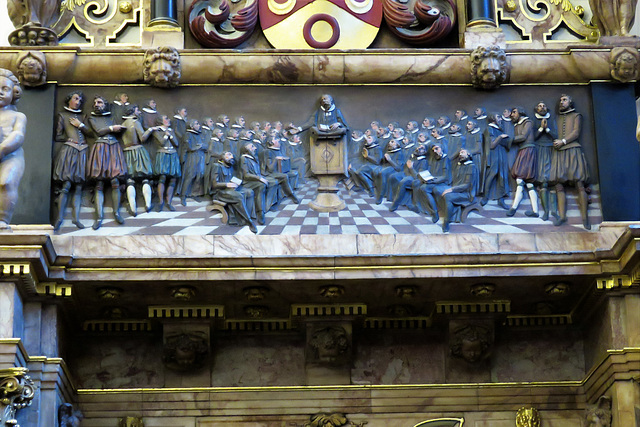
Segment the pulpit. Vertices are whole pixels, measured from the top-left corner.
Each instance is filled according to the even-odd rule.
[[[346,204],[338,195],[339,190],[337,186],[340,181],[348,176],[348,160],[347,133],[345,127],[334,132],[327,132],[319,131],[316,127],[312,127],[310,137],[310,169],[319,181],[317,197],[308,205],[313,209],[320,212],[332,212],[339,211],[345,208]]]

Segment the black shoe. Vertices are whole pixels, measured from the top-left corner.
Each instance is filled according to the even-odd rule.
[[[546,211],[542,214],[544,215],[540,218],[544,221],[547,221],[549,218],[549,212],[547,211]]]
[[[248,224],[250,231],[257,235],[258,231],[258,230],[256,225],[253,221]]]
[[[181,204],[186,207],[187,205],[186,201],[186,197],[182,197],[184,198],[181,198]]]
[[[498,199],[497,203],[499,207],[500,207],[506,210],[509,210],[509,208],[506,204],[504,200],[505,199]]]
[[[399,204],[394,203],[389,207],[389,211],[393,212],[397,210],[399,206],[397,205]]]
[[[510,208],[506,214],[507,217],[513,217],[515,215],[516,211],[516,209]]]
[[[60,228],[63,221],[61,220],[63,219],[58,219],[60,220],[56,221],[53,227],[54,232],[55,231],[58,231]]]
[[[443,233],[448,233],[450,230],[450,223],[447,221],[445,221],[442,226]]]
[[[530,217],[535,217],[535,218],[539,217],[539,215],[538,213],[531,210],[527,210],[526,212],[525,210],[525,216]]]
[[[415,205],[411,204],[407,206],[407,209],[415,213],[420,213],[420,210]]]
[[[174,212],[172,211],[176,211],[175,205],[174,207],[170,202],[168,205],[167,203],[167,208],[168,210]]]
[[[95,230],[97,230],[101,227],[103,220],[102,218],[95,220],[93,226],[92,224],[92,228]]]
[[[437,213],[433,215],[432,216],[431,218],[433,223],[436,224],[439,220],[439,216]]]
[[[156,212],[160,212],[162,211],[164,207],[164,203],[159,203],[156,207]]]
[[[554,221],[554,226],[559,226],[567,222],[567,218],[556,218]]]
[[[114,215],[116,222],[121,225],[125,222],[123,218],[119,212],[116,212]]]
[[[257,220],[258,224],[263,225],[265,224],[265,218],[264,213],[261,212],[257,214]]]
[[[488,198],[484,197],[483,197],[480,202],[481,206],[485,206],[488,202]]]
[[[147,208],[146,206],[146,212],[148,213],[152,210],[154,206],[152,202]]]
[[[583,220],[583,227],[587,230],[591,230],[591,226],[589,221],[588,218],[585,220]]]
[[[72,223],[79,229],[83,229],[86,227],[78,220],[73,220]]]
[[[294,204],[299,204],[300,202],[298,198],[294,195],[293,194],[290,198]]]

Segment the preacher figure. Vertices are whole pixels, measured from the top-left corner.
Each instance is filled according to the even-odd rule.
[[[24,155],[22,146],[24,142],[27,120],[23,113],[15,111],[15,106],[22,94],[22,90],[17,79],[10,70],[0,69],[0,229],[8,229],[18,197],[18,187],[24,172]]]
[[[54,182],[62,186],[57,201],[58,210],[54,225],[54,230],[58,230],[62,223],[71,187],[75,186],[73,198],[73,223],[80,229],[84,228],[79,219],[83,186],[86,176],[87,146],[86,135],[89,131],[85,124],[86,118],[82,113],[82,109],[85,97],[81,91],[75,91],[67,95],[63,111],[58,114],[57,120],[55,141],[57,142],[54,153],[52,176]]]
[[[310,118],[307,123],[297,128],[299,132],[312,128],[312,132],[317,133],[319,139],[327,138],[336,139],[346,134],[348,127],[344,118],[340,110],[335,105],[332,96],[328,94],[324,94],[321,98],[320,105],[315,115]]]
[[[558,212],[559,216],[554,225],[561,225],[567,221],[566,212],[567,208],[566,201],[565,186],[575,186],[577,190],[579,207],[585,229],[590,229],[590,225],[587,211],[588,205],[588,199],[585,188],[590,178],[587,163],[579,140],[582,124],[582,115],[575,111],[573,99],[568,95],[562,95],[559,102],[558,131],[558,138],[553,143],[555,149],[551,164],[550,182],[555,184],[558,201]]]

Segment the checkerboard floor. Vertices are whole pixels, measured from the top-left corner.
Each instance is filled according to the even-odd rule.
[[[442,218],[438,224],[433,224],[429,216],[412,212],[403,207],[394,212],[389,211],[390,202],[386,201],[379,205],[364,192],[350,192],[340,183],[340,197],[345,201],[347,208],[338,212],[325,213],[312,210],[308,205],[316,197],[317,181],[308,180],[295,191],[301,203],[296,205],[286,198],[281,202],[276,212],[267,212],[265,226],[258,226],[259,235],[336,234],[423,234],[441,233]],[[195,201],[187,198],[187,206],[183,207],[176,196],[174,200],[175,212],[163,211],[145,213],[139,205],[137,217],[130,216],[124,207],[120,209],[126,224],[120,225],[113,220],[112,210],[105,206],[105,218],[102,228],[94,231],[91,227],[94,216],[93,208],[88,205],[82,207],[80,219],[87,228],[79,230],[70,222],[71,212],[69,208],[58,234],[77,236],[106,235],[111,236],[148,234],[153,235],[203,235],[208,234],[231,235],[252,234],[248,227],[241,227],[223,224],[220,216],[206,210],[209,200]],[[586,231],[582,226],[574,189],[567,189],[567,211],[568,223],[556,228],[551,221],[527,217],[523,214],[530,206],[529,201],[524,199],[514,217],[506,217],[506,211],[498,206],[495,201],[491,201],[478,212],[472,211],[465,222],[451,224],[451,233],[514,233]],[[602,220],[598,187],[593,185],[590,197],[589,216],[594,231]]]

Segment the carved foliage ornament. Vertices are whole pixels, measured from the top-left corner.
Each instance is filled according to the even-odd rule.
[[[253,32],[258,21],[258,0],[194,0],[191,4],[188,14],[188,22],[190,30],[196,40],[205,47],[220,48],[230,48],[238,46],[249,38]]]
[[[124,417],[119,420],[119,427],[144,427],[144,423],[142,418],[140,417]]]
[[[402,40],[410,44],[418,46],[425,46],[430,45],[447,36],[456,25],[457,10],[454,0],[382,0],[385,20],[392,33]]]
[[[303,426],[306,427],[340,427],[344,426],[348,424],[348,419],[344,414],[340,413],[326,414],[328,413],[319,413],[310,417],[310,421]]]
[[[611,427],[612,419],[611,402],[611,398],[607,396],[601,396],[595,404],[588,406],[585,412],[585,427]]]
[[[9,369],[0,369],[0,426],[7,426],[20,427],[15,419],[16,411],[31,405],[33,399],[35,394],[35,387],[34,383],[26,373],[29,370],[25,368],[11,368]]]
[[[516,416],[516,427],[540,427],[541,423],[539,413],[534,407],[528,408],[523,407],[518,410]]]
[[[612,78],[623,83],[627,83],[633,80],[637,80],[639,72],[640,56],[637,49],[633,49],[628,47],[617,47],[612,49],[610,57],[610,73]]]
[[[471,53],[471,78],[473,86],[478,89],[492,90],[497,88],[502,84],[507,82],[509,70],[506,54],[499,46],[480,46]]]
[[[167,88],[176,87],[179,83],[181,75],[181,66],[179,53],[175,48],[166,46],[147,50],[145,53],[143,63],[143,75],[144,81],[154,87]]]
[[[33,87],[42,85],[46,83],[47,73],[47,67],[45,55],[39,51],[27,51],[20,54],[16,62],[17,76],[21,83],[25,86]]]

